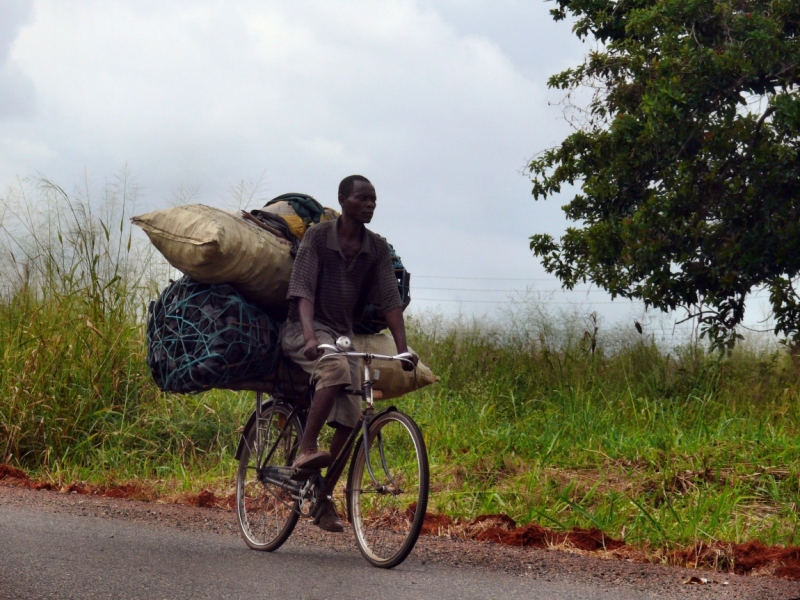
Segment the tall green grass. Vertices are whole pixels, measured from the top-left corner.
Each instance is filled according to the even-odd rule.
[[[166,283],[168,271],[144,245],[134,243],[128,221],[136,205],[137,191],[126,174],[100,188],[96,198],[90,183],[70,195],[48,181],[24,181],[2,199],[2,293],[0,297],[0,349],[3,359],[0,371],[0,460],[52,472],[75,468],[86,474],[173,475],[215,451],[218,463],[237,426],[239,413],[227,398],[219,403],[207,397],[172,397],[160,394],[146,372],[143,326],[147,301],[156,294],[159,284]]]
[[[413,341],[443,379],[440,385],[404,399],[402,405],[421,422],[430,446],[435,488],[431,506],[446,513],[464,515],[505,512],[521,522],[536,521],[555,528],[594,527],[627,539],[662,546],[693,543],[696,539],[736,541],[757,538],[770,543],[798,543],[796,507],[800,498],[798,372],[790,358],[777,348],[757,350],[743,346],[729,356],[708,355],[696,346],[665,351],[650,341],[609,335],[607,342],[615,351],[606,353],[601,331],[594,355],[580,335],[575,317],[563,322],[558,336],[548,331],[556,320],[539,307],[522,305],[501,324],[452,322],[441,325],[429,319],[414,323]]]
[[[663,548],[714,540],[740,541],[757,538],[769,543],[800,543],[796,515],[800,495],[798,395],[800,371],[780,345],[741,345],[728,357],[707,353],[699,343],[668,349],[633,331],[605,326],[589,315],[555,313],[543,301],[521,301],[502,317],[473,321],[423,314],[408,320],[411,343],[442,381],[395,402],[419,421],[429,446],[433,480],[431,509],[466,518],[503,511],[522,523],[534,521],[553,528],[594,527],[627,540]],[[170,273],[142,239],[131,235],[127,218],[136,210],[137,190],[126,174],[99,186],[86,185],[69,194],[47,181],[23,181],[0,199],[0,459],[47,477],[105,482],[136,478],[189,489],[205,486],[230,487],[237,432],[252,408],[252,395],[218,391],[189,396],[164,395],[155,388],[145,366],[144,318],[147,304],[166,283]]]

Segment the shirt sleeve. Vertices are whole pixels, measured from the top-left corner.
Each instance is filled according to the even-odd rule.
[[[319,256],[314,236],[306,234],[303,238],[297,252],[290,280],[287,296],[289,300],[304,298],[314,303],[315,301],[317,283],[319,271]]]
[[[377,254],[377,260],[375,268],[375,277],[370,296],[370,303],[374,304],[379,315],[383,315],[397,308],[402,308],[402,303],[390,253],[387,243],[382,238],[379,242],[379,250]]]

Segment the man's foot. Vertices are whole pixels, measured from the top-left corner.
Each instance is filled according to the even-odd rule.
[[[330,466],[333,460],[329,452],[323,451],[319,451],[315,450],[303,450],[292,465],[292,471],[295,472],[301,469],[321,469]]]
[[[321,510],[319,517],[315,520],[315,524],[322,529],[329,532],[344,532],[344,525],[339,515],[338,515],[332,502],[326,501]]]

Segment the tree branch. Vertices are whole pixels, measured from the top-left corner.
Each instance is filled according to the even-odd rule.
[[[756,144],[760,138],[761,133],[761,129],[766,119],[776,111],[776,106],[770,106],[759,119],[757,123],[754,135],[749,147],[748,152],[745,158],[748,160],[750,159],[754,150]]]

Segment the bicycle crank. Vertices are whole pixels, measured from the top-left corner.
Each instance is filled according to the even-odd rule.
[[[316,512],[321,503],[322,498],[323,480],[320,474],[316,474],[304,482],[300,490],[298,507],[300,514],[305,517],[312,517]]]

